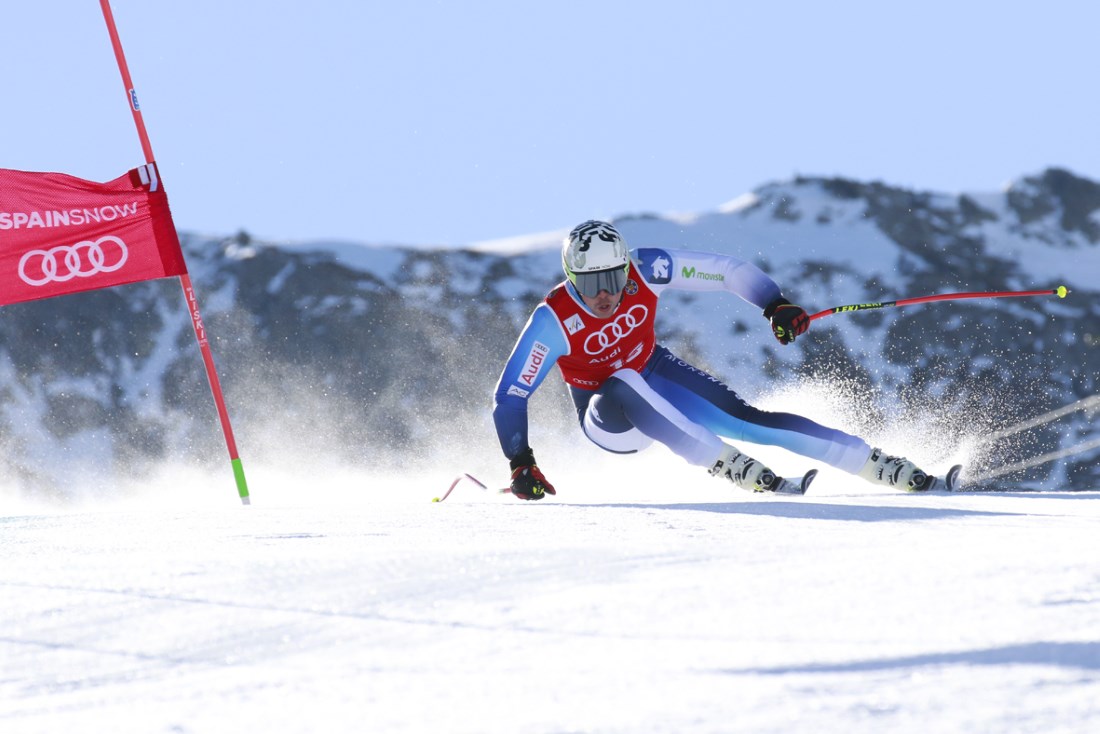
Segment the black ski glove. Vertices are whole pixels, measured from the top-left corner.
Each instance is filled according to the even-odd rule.
[[[779,297],[767,305],[763,312],[765,317],[770,321],[773,333],[778,341],[782,344],[788,344],[795,341],[796,337],[807,331],[810,323],[808,313],[801,307],[791,303],[785,298]]]
[[[529,448],[511,460],[510,465],[512,469],[510,490],[513,495],[523,500],[541,500],[545,494],[556,494],[555,490],[536,465],[532,450]]]

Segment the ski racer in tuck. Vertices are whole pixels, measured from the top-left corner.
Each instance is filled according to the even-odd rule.
[[[778,285],[756,266],[735,257],[677,249],[641,248],[631,252],[619,232],[609,223],[589,220],[575,227],[563,241],[562,258],[566,280],[552,290],[529,318],[496,385],[493,417],[498,437],[511,468],[511,494],[532,501],[557,492],[540,470],[528,441],[528,401],[556,362],[566,381],[585,435],[601,448],[614,453],[635,453],[658,441],[687,461],[752,492],[797,491],[764,465],[721,438],[781,447],[881,485],[912,491],[925,490],[936,481],[905,458],[888,455],[857,437],[794,414],[762,411],[750,405],[722,382],[684,361],[656,341],[655,322],[658,298],[666,289],[731,292],[762,310],[780,344],[789,344],[809,328],[807,311],[784,298]],[[687,277],[692,272],[714,274],[713,278]]]

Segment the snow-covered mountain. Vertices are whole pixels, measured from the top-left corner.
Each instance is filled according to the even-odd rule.
[[[1098,393],[1100,369],[1100,184],[1055,168],[1021,179],[999,193],[948,195],[843,179],[805,178],[765,185],[715,211],[692,216],[630,215],[614,220],[632,246],[684,247],[733,253],[760,264],[807,310],[937,293],[1070,287],[1071,296],[961,301],[829,316],[791,347],[777,345],[757,309],[728,296],[669,292],[663,299],[660,338],[681,355],[713,370],[750,399],[793,400],[810,393],[829,396],[851,408],[828,420],[871,438],[888,426],[907,425],[949,445],[969,441]],[[289,461],[337,460],[384,468],[473,456],[480,467],[502,463],[489,420],[492,387],[522,323],[538,300],[561,278],[558,243],[573,222],[563,222],[563,231],[448,250],[339,243],[274,243],[253,241],[245,232],[226,239],[185,234],[182,239],[244,458],[274,456]],[[168,458],[220,468],[225,449],[179,287],[169,280],[6,307],[0,324],[0,453],[8,479],[29,491],[65,493],[122,475],[139,475]],[[985,469],[1095,440],[1100,434],[1087,413],[1077,412],[975,452],[975,476]],[[1099,448],[996,479],[998,486],[1093,488],[1100,487]],[[574,427],[564,390],[552,380],[534,399],[532,443]]]

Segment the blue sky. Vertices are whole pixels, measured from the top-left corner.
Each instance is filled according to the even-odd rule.
[[[335,239],[376,243],[456,245],[569,227],[582,219],[635,213],[706,212],[764,183],[801,175],[837,175],[948,193],[996,191],[1010,180],[1056,165],[1100,181],[1100,96],[1095,92],[1100,2],[1044,2],[826,2],[519,2],[342,2],[113,0],[112,5],[177,224],[182,230],[294,240]],[[90,179],[109,180],[143,161],[99,7],[95,0],[44,0],[6,5],[0,29],[0,61],[5,71],[0,167],[60,171]]]

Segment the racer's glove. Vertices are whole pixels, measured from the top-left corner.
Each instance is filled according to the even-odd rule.
[[[512,469],[510,490],[513,495],[523,500],[541,500],[545,494],[556,494],[555,490],[536,465],[532,450],[529,448],[511,460],[510,464]]]
[[[770,321],[773,333],[778,341],[783,344],[788,344],[795,341],[796,337],[806,332],[810,322],[807,312],[800,306],[790,303],[787,299],[779,297],[767,305],[763,312],[765,317]]]

